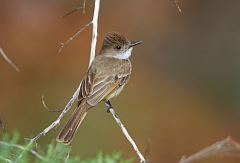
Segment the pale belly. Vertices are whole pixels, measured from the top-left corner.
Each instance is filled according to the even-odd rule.
[[[109,95],[108,96],[106,99],[109,100],[119,95],[123,89],[124,87],[124,85],[121,86],[112,93]]]

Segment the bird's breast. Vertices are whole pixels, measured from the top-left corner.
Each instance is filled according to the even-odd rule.
[[[109,100],[119,95],[123,89],[124,87],[124,85],[121,85],[121,86],[111,92],[106,98],[106,100]]]

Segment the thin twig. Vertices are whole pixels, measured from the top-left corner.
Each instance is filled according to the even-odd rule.
[[[211,157],[214,156],[230,156],[228,155],[240,156],[240,144],[232,139],[231,137],[227,137],[226,139],[219,141],[215,143],[214,144],[207,147],[192,155],[187,157],[185,156],[183,156],[179,162],[180,163],[190,163],[201,160],[205,158]]]
[[[2,55],[2,56],[7,63],[11,66],[18,72],[19,72],[19,68],[8,58],[6,54],[3,50],[4,49],[0,48],[0,55]]]
[[[100,3],[100,0],[95,0],[95,6],[94,10],[93,17],[92,21],[90,22],[82,28],[75,34],[71,37],[64,43],[61,43],[62,47],[61,45],[60,51],[61,53],[62,48],[76,37],[87,27],[91,24],[93,25],[92,36],[91,50],[89,62],[89,66],[90,66],[95,57],[95,53],[97,38],[98,19]],[[40,137],[45,135],[46,134],[57,125],[59,125],[61,120],[63,117],[71,107],[73,103],[76,99],[79,93],[80,88],[81,84],[80,84],[78,88],[75,92],[73,96],[70,100],[65,107],[62,112],[56,120],[41,132],[38,135],[31,139],[30,143],[34,142],[40,138]],[[111,113],[116,121],[120,127],[123,133],[132,146],[139,157],[141,163],[146,163],[146,161],[145,159],[139,150],[133,139],[132,139],[128,133],[128,132],[115,113],[113,109],[109,101],[109,103],[106,103],[106,105],[108,109]]]
[[[57,119],[51,124],[41,132],[33,138],[32,138],[30,142],[32,142],[33,140],[33,142],[38,140],[41,137],[45,135],[52,129],[58,125],[59,125],[61,120],[71,107],[74,102],[77,98],[79,93],[80,88],[80,84],[78,88],[75,92],[72,97],[66,105],[65,107]]]
[[[39,138],[47,134],[47,133],[58,125],[59,125],[61,120],[64,116],[69,110],[78,96],[81,84],[80,84],[70,100],[68,102],[63,110],[57,119],[53,122],[50,125],[37,135],[34,138],[30,139],[30,144],[37,141]],[[92,23],[95,24],[97,23],[97,19],[95,19],[99,17],[94,14],[99,14],[99,10],[100,0],[95,0],[95,5],[93,19],[90,23],[85,26],[85,28]],[[95,28],[93,28],[93,32],[95,34],[97,34],[97,31],[94,31],[94,30],[98,30]],[[91,55],[94,55],[94,56],[91,56],[94,58],[95,53],[91,53]],[[94,49],[96,48],[92,47],[90,48],[94,48]],[[91,59],[90,62],[88,63],[91,63]],[[96,25],[93,26],[96,27]],[[95,11],[97,10],[98,12]],[[93,39],[92,41],[94,41]],[[96,44],[95,45],[96,47]]]
[[[81,32],[83,32],[86,28],[92,24],[93,25],[92,36],[91,50],[90,57],[90,63],[92,62],[95,56],[96,43],[97,31],[98,19],[100,3],[100,0],[96,0],[95,3],[95,5],[93,17],[92,21],[91,21],[85,25],[78,31],[66,41],[64,42],[59,42],[60,44],[60,46],[58,50],[58,54],[61,54],[65,46],[67,45],[77,37],[79,36]],[[86,0],[84,0],[83,3],[83,7],[81,7],[81,6],[65,14],[62,18],[67,16],[77,11],[82,8],[83,8],[83,13],[85,13],[85,10]]]
[[[60,112],[64,110],[62,109],[49,109],[45,102],[44,97],[42,94],[42,98],[41,98],[43,106],[48,112]]]
[[[66,13],[62,16],[60,17],[63,18],[64,18],[74,13],[83,8],[84,7],[80,6]]]
[[[181,2],[178,0],[174,0],[174,3],[177,8],[179,13],[182,13],[182,11],[179,4]]]
[[[144,154],[144,157],[148,163],[149,159],[148,161],[151,151],[151,144],[152,144],[150,139],[148,139],[147,143]]]
[[[62,16],[60,17],[63,18],[64,18],[80,10],[81,8],[84,15],[86,11],[86,0],[83,0],[83,5],[76,8],[70,11],[69,11]]]
[[[144,157],[141,153],[133,139],[131,138],[127,130],[124,126],[123,124],[116,114],[110,102],[111,101],[107,101],[106,100],[105,105],[107,109],[109,113],[110,112],[119,126],[121,128],[122,132],[126,138],[127,139],[134,149],[136,153],[140,159],[140,162],[142,163],[146,163],[146,161]]]
[[[86,10],[86,0],[83,0],[83,8],[82,6],[83,10],[83,14],[85,14]]]
[[[66,41],[64,42],[60,42],[60,46],[58,50],[58,54],[61,54],[64,47],[67,45],[77,37],[79,36],[81,32],[85,30],[88,26],[92,24],[92,21],[91,21],[85,25],[78,31]]]

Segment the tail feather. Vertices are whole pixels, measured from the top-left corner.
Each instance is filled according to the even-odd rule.
[[[76,131],[85,117],[89,108],[89,107],[86,102],[83,101],[78,107],[79,108],[76,108],[71,117],[67,123],[61,131],[58,136],[56,140],[59,142],[63,143],[67,145],[70,144],[76,132]]]

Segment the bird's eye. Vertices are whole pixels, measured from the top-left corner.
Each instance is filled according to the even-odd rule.
[[[119,46],[116,46],[116,49],[119,49],[117,50],[121,49],[121,46],[117,45]]]

